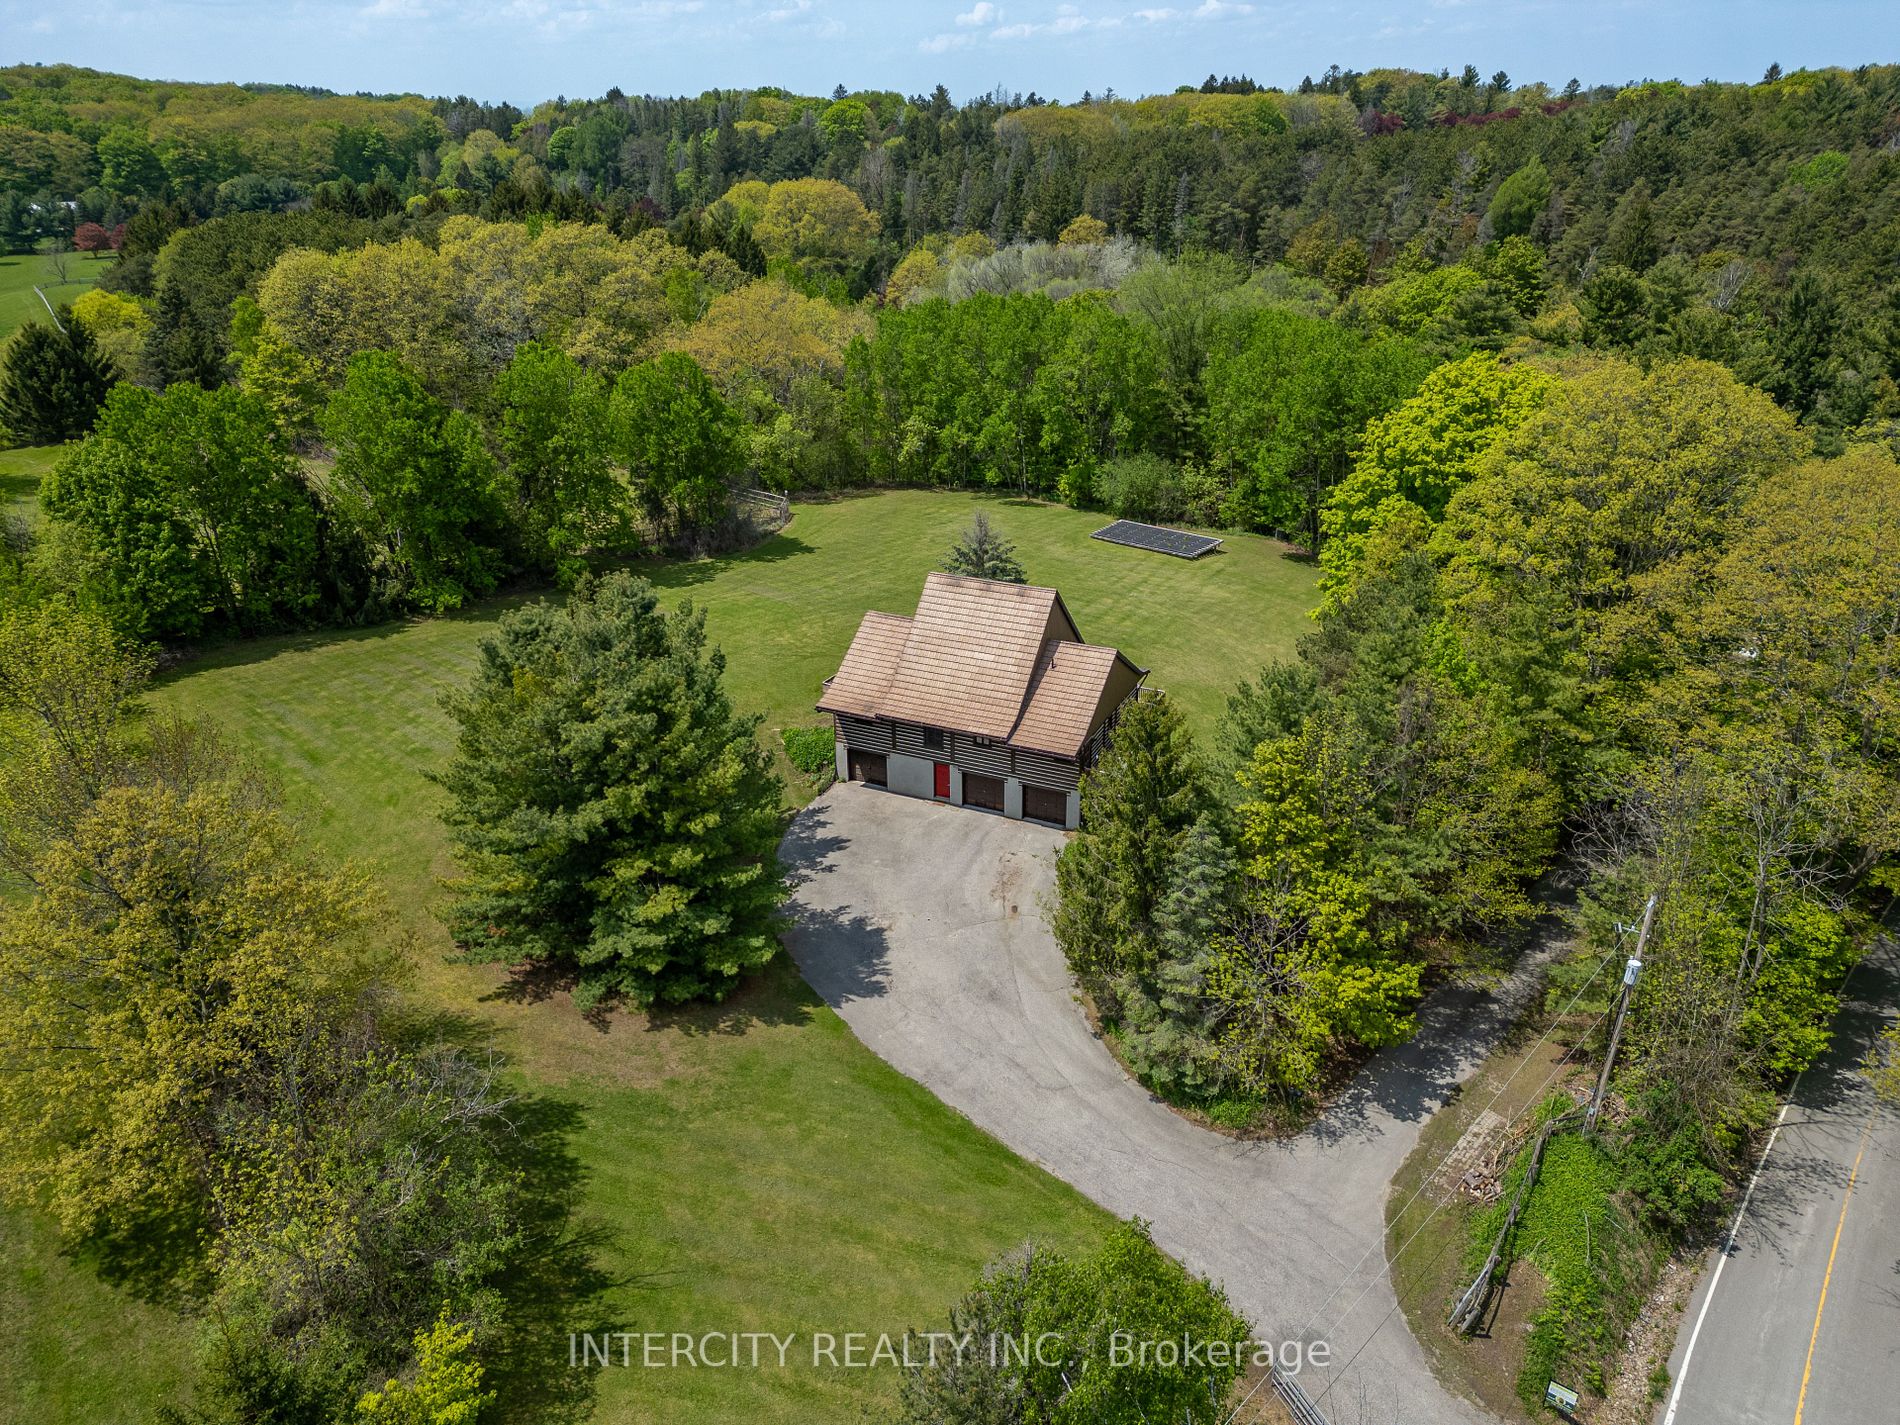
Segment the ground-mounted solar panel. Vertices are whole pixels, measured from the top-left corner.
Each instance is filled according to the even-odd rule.
[[[1193,560],[1217,547],[1223,542],[1218,538],[1127,520],[1117,520],[1094,533],[1090,537],[1121,545],[1163,553]]]

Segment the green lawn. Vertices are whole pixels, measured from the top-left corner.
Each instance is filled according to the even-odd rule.
[[[30,523],[36,523],[40,516],[38,493],[40,482],[63,453],[64,447],[48,446],[0,450],[0,512],[22,516]]]
[[[277,774],[318,845],[372,865],[389,889],[394,924],[413,934],[417,997],[468,1020],[512,1060],[559,1149],[545,1155],[551,1174],[572,1173],[596,1280],[565,1257],[544,1270],[555,1289],[504,1380],[520,1411],[566,1404],[556,1417],[605,1421],[756,1422],[850,1419],[894,1386],[890,1373],[846,1370],[608,1370],[592,1378],[567,1370],[568,1330],[889,1330],[934,1326],[986,1259],[1030,1236],[1078,1246],[1101,1232],[1105,1217],[1071,1190],[1012,1154],[871,1055],[784,965],[723,1006],[678,1015],[582,1017],[564,995],[522,995],[494,970],[453,965],[431,911],[448,865],[425,772],[442,761],[450,731],[436,698],[467,675],[476,641],[507,600],[456,617],[377,629],[261,640],[216,651],[168,678],[156,702],[221,724]],[[810,707],[866,607],[909,613],[926,573],[979,502],[964,495],[902,491],[799,506],[787,531],[743,556],[645,569],[672,596],[689,595],[707,608],[710,635],[726,650],[734,699],[774,727],[817,720]],[[1263,539],[1232,537],[1224,553],[1192,564],[1088,540],[1099,518],[1054,506],[990,504],[1034,580],[1059,586],[1085,638],[1119,643],[1206,728],[1233,678],[1290,649],[1313,599],[1313,573]],[[0,1371],[0,1419],[110,1420],[95,1404],[99,1384],[73,1356],[16,1352],[18,1371]],[[62,1320],[75,1289],[43,1240],[29,1246],[3,1309],[10,1320]],[[177,1336],[153,1333],[145,1380],[161,1381]]]
[[[55,307],[69,303],[89,288],[116,259],[110,256],[99,258],[77,253],[65,254],[66,280],[61,282],[53,257],[45,253],[0,255],[0,340],[29,320],[47,321],[47,310],[33,288],[38,285]]]

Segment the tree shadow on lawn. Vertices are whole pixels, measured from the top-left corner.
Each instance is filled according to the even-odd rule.
[[[618,1329],[603,1316],[605,1292],[621,1284],[598,1267],[595,1253],[608,1242],[606,1227],[578,1215],[588,1176],[570,1146],[585,1126],[583,1115],[576,1103],[531,1092],[508,1106],[509,1129],[496,1134],[497,1150],[505,1166],[521,1175],[523,1248],[498,1285],[506,1303],[502,1333],[486,1353],[487,1384],[498,1392],[497,1417],[507,1421],[579,1422],[592,1417],[597,1369],[570,1364],[569,1344],[572,1334]]]
[[[282,654],[314,652],[344,645],[379,642],[428,624],[491,623],[502,614],[544,599],[560,597],[557,590],[527,587],[473,602],[456,611],[435,615],[408,615],[373,624],[325,627],[294,633],[212,639],[167,650],[157,684],[161,685],[201,669],[262,664]]]
[[[90,1271],[107,1285],[143,1303],[178,1312],[192,1311],[212,1284],[204,1253],[206,1220],[202,1213],[188,1207],[145,1214],[134,1222],[100,1230],[80,1240],[60,1245],[60,1254],[76,1266]]]
[[[644,1012],[611,998],[576,1012],[579,1018],[602,1037],[615,1033],[672,1031],[691,1036],[742,1035],[754,1027],[804,1024],[819,1003],[791,970],[783,953],[759,970],[744,977],[725,1000],[673,1006],[653,1006]],[[484,1002],[500,1001],[517,1004],[539,1004],[565,998],[571,1003],[578,980],[572,968],[534,965],[509,967],[501,984],[479,998]]]
[[[781,531],[747,549],[697,559],[633,561],[626,566],[632,573],[645,578],[658,589],[687,589],[712,582],[736,566],[775,563],[819,552],[816,548],[794,535]]]

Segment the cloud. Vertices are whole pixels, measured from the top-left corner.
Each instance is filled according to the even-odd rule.
[[[1104,29],[1117,27],[1123,22],[1118,18],[1097,19],[1088,17],[1072,4],[1060,5],[1054,19],[1032,23],[1018,23],[993,29],[990,33],[991,40],[1007,41],[1046,36],[1066,36],[1090,29]]]
[[[1230,0],[1203,0],[1202,4],[1193,12],[1197,19],[1209,19],[1232,15],[1245,15],[1253,13],[1253,5],[1246,3],[1230,3]]]
[[[918,46],[920,51],[930,54],[941,54],[949,51],[966,47],[971,41],[972,36],[965,34],[940,33],[921,40]]]
[[[960,27],[981,27],[990,26],[1000,20],[1002,12],[999,7],[988,0],[979,0],[969,11],[958,14],[955,18],[956,25]]]
[[[1149,23],[1162,23],[1176,18],[1179,12],[1170,8],[1149,8],[1135,11],[1132,18]]]

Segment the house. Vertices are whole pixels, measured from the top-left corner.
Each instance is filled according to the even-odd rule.
[[[933,573],[928,576],[914,616],[867,612],[837,673],[827,681],[817,708],[834,716],[838,776],[922,798],[931,798],[1075,828],[1079,818],[1078,776],[1094,762],[1125,701],[1135,694],[1147,673],[1114,648],[1085,644],[1055,589]]]

